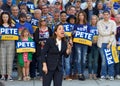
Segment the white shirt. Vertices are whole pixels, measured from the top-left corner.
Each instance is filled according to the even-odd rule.
[[[60,52],[61,50],[61,40],[56,39],[57,45]]]

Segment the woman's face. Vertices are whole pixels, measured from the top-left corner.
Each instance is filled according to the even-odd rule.
[[[46,26],[46,21],[44,20],[41,21],[41,26]]]
[[[80,13],[79,16],[79,20],[83,20],[82,21],[84,20],[84,16],[83,13]]]
[[[23,35],[26,37],[28,37],[29,34],[27,30],[26,29]]]
[[[4,23],[7,23],[9,19],[9,16],[7,14],[3,14],[2,17]]]
[[[64,28],[61,24],[60,26],[58,26],[57,30],[55,32],[56,36],[60,38],[63,38],[65,36],[64,32]]]
[[[93,16],[91,20],[91,24],[95,25],[97,22],[97,17]]]

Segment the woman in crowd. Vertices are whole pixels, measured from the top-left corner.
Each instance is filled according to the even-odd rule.
[[[2,75],[1,80],[5,80],[5,76],[7,73],[8,77],[7,80],[13,81],[11,80],[13,80],[11,76],[12,74],[13,61],[15,52],[15,41],[9,40],[10,41],[5,40],[1,40],[0,49],[1,57],[0,61],[1,65],[1,73]],[[5,28],[12,28],[13,26],[11,20],[10,14],[7,12],[2,12],[1,16],[0,17],[0,27]],[[2,33],[1,34],[2,36]]]
[[[43,71],[44,72],[43,77],[43,86],[50,86],[52,80],[53,78],[54,86],[62,86],[62,76],[63,78],[62,74],[63,76],[62,67],[63,67],[62,64],[62,56],[65,55],[64,57],[68,57],[66,55],[70,54],[72,46],[71,47],[71,42],[68,42],[68,46],[67,43],[64,39],[65,34],[64,33],[64,29],[62,25],[60,24],[56,26],[55,27],[54,31],[53,35],[54,33],[53,37],[48,39],[44,47],[42,52],[42,56],[40,57],[42,57]]]
[[[80,11],[78,14],[77,19],[77,23],[75,27],[74,35],[73,39],[75,50],[75,61],[77,66],[78,76],[79,80],[85,80],[85,78],[83,74],[84,74],[85,67],[86,63],[86,59],[88,46],[84,44],[74,42],[75,35],[78,34],[75,32],[82,32],[80,31],[84,32],[88,32],[89,30],[88,31],[89,28],[87,24],[86,15],[84,11]]]
[[[91,21],[90,29],[90,33],[93,33],[94,35],[93,39],[93,43],[91,47],[90,46],[90,51],[88,61],[88,65],[89,75],[89,79],[93,79],[92,78],[96,80],[97,79],[96,74],[97,74],[98,62],[98,53],[97,40],[98,34],[97,25],[98,17],[95,15],[93,15]],[[92,75],[92,71],[93,69],[93,73]]]
[[[52,36],[52,30],[48,27],[45,19],[44,18],[40,18],[42,19],[39,21],[39,28],[37,28],[34,34],[34,39],[36,43],[36,50],[35,57],[37,61],[38,65],[38,69],[40,74],[40,77],[42,77],[42,71],[41,58],[41,51],[43,48],[47,39]],[[33,63],[34,65],[34,60]]]

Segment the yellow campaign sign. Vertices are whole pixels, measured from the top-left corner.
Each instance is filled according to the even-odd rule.
[[[80,38],[75,38],[74,37],[73,42],[82,44],[90,46],[92,46],[92,41],[86,39]]]
[[[16,28],[8,28],[0,27],[0,31],[1,35],[0,36],[0,40],[18,40],[19,38],[18,33],[18,29]]]
[[[35,32],[38,27],[39,26],[32,26],[32,27],[34,31]]]
[[[93,40],[98,40],[98,36],[93,36]]]
[[[68,36],[72,36],[72,33],[70,32],[66,32],[64,33]]]
[[[16,45],[16,52],[18,53],[29,52],[33,52],[33,54],[36,50],[35,49],[35,42],[17,42]]]
[[[12,35],[2,35],[1,38],[1,40],[18,40],[20,38],[18,36]]]
[[[118,63],[119,61],[118,54],[117,53],[116,46],[112,46],[112,55],[115,63]]]
[[[36,52],[35,48],[18,48],[17,51],[17,53],[30,52],[34,52],[32,53]]]
[[[120,50],[120,46],[117,46],[117,50]]]

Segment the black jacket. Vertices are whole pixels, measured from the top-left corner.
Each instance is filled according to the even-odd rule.
[[[63,41],[62,39],[61,50],[62,51],[59,51],[58,46],[56,44],[56,39],[54,38],[49,38],[46,43],[42,52],[42,62],[46,62],[47,64],[48,70],[54,70],[59,69],[57,70],[62,71],[62,56],[65,55],[63,56],[67,57],[66,51],[67,47],[67,45],[66,41]]]
[[[42,41],[39,39],[39,28],[37,28],[34,34],[33,33],[35,44],[36,42],[36,53],[34,54],[37,58],[38,57],[41,55],[41,46],[40,48],[41,44],[38,42]],[[48,26],[48,29],[50,37],[52,36],[52,31]]]

